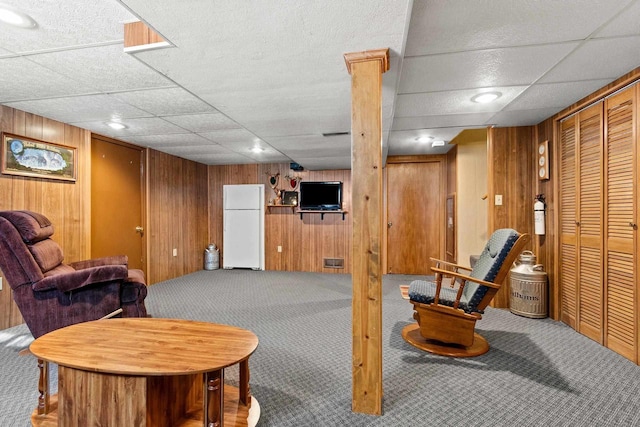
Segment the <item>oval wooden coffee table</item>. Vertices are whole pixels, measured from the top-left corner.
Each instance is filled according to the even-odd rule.
[[[142,318],[100,320],[72,325],[49,333],[36,339],[30,346],[30,351],[38,358],[41,369],[39,403],[32,416],[32,424],[39,427],[58,426],[145,426],[149,427],[226,426],[246,426],[254,424],[259,417],[259,404],[250,396],[248,359],[258,346],[258,338],[253,332],[233,326],[177,319]],[[47,371],[47,362],[56,363],[58,367],[58,395],[49,398]],[[239,388],[224,384],[224,368],[240,363]]]

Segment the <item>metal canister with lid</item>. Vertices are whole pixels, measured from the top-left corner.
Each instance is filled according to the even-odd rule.
[[[525,250],[521,253],[513,268],[510,271],[510,311],[515,314],[526,317],[533,318],[543,318],[547,317],[547,274],[541,264],[536,264],[536,257],[532,251]]]

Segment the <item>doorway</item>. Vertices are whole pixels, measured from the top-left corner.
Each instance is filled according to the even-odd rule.
[[[100,136],[92,134],[91,159],[91,257],[96,258],[117,255],[127,255],[130,267],[146,271],[144,244],[143,199],[144,149]]]
[[[387,162],[387,273],[431,275],[430,258],[444,259],[446,176],[446,160],[440,156],[423,156],[413,159],[401,158],[397,160],[390,157]]]

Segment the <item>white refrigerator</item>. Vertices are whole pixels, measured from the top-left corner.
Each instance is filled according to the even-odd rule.
[[[224,269],[241,268],[250,268],[254,270],[264,270],[265,266],[264,243],[264,213],[265,208],[264,197],[264,185],[260,184],[253,185],[223,185],[223,221],[224,225],[223,236],[223,251],[222,256]]]

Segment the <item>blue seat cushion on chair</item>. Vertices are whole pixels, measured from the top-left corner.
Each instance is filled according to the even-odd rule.
[[[518,232],[512,229],[499,229],[494,232],[480,255],[473,269],[469,275],[474,278],[490,282],[494,281],[503,263],[519,236]],[[478,305],[489,289],[489,288],[470,281],[466,283],[458,307],[468,313],[476,311]],[[417,280],[410,283],[409,292],[410,300],[426,304],[432,303],[435,297],[436,283],[428,281]],[[453,306],[458,291],[451,288],[441,287],[439,303],[448,306]]]
[[[518,232],[512,229],[499,229],[492,234],[489,240],[470,274],[471,277],[490,282],[494,282],[498,272],[519,236]],[[463,293],[469,303],[469,307],[473,312],[489,289],[474,282],[468,282],[465,287]]]
[[[431,281],[415,280],[410,283],[408,294],[410,299],[410,300],[426,304],[433,303],[435,298],[436,283]],[[439,304],[445,305],[453,307],[457,294],[457,289],[442,286],[440,294]],[[463,295],[458,307],[468,312],[468,302],[465,296]]]

